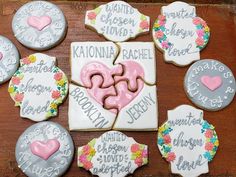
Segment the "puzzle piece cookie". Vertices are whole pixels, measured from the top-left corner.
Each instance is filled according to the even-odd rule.
[[[100,6],[92,10],[87,11],[85,17],[85,25],[90,28],[95,30],[100,34],[104,36],[107,39],[111,41],[118,42],[122,42],[127,40],[131,38],[135,38],[136,36],[149,31],[150,22],[150,18],[149,17],[142,14],[136,9],[131,6],[127,3],[123,1],[113,1],[106,4]]]
[[[15,73],[9,82],[9,86],[8,91],[11,97],[14,101],[16,106],[20,106],[20,116],[24,118],[28,118],[34,121],[41,121],[57,115],[58,110],[58,106],[62,103],[64,99],[67,95],[68,89],[68,80],[66,76],[62,70],[55,65],[57,59],[41,53],[36,53],[20,60],[20,67]]]
[[[72,84],[70,84],[69,95],[69,108],[68,112],[69,122],[69,129],[72,130],[102,130],[111,129],[116,117],[116,113],[115,113],[110,110],[104,109],[102,104],[101,103],[102,98],[104,93],[100,97],[96,99],[94,98],[95,96],[91,96],[91,94],[86,88]]]
[[[196,15],[196,11],[195,7],[188,4],[184,2],[177,1],[172,3],[167,6],[163,6],[161,10],[162,14],[158,16],[158,17],[154,24],[153,29],[153,38],[155,43],[157,47],[163,51],[165,61],[172,63],[178,66],[184,66],[188,65],[193,62],[200,59],[200,51],[205,47],[208,42],[210,35],[210,30],[205,21]]]
[[[89,171],[94,175],[101,177],[124,177],[129,174],[131,174],[138,168],[148,163],[148,146],[146,145],[137,143],[132,137],[128,137],[124,134],[120,132],[116,131],[110,131],[103,134],[98,138],[95,138],[88,143],[88,144],[78,148],[78,166],[83,168]]]
[[[157,130],[158,121],[158,117],[157,108],[158,108],[156,91],[156,86],[149,86],[145,84],[142,80],[138,79],[138,90],[135,92],[130,92],[127,86],[127,82],[123,81],[119,82],[115,86],[117,92],[117,96],[110,96],[105,99],[105,106],[108,107],[118,108],[119,112],[113,127],[113,129],[120,130]]]
[[[194,177],[198,176],[202,174],[208,173],[209,169],[208,164],[214,157],[218,148],[219,144],[218,138],[213,125],[209,124],[206,120],[203,119],[203,111],[188,105],[181,105],[176,108],[168,111],[168,119],[158,130],[158,147],[163,157],[170,163],[171,167],[171,172],[175,174],[179,174],[184,177]]]
[[[113,84],[114,82],[112,78],[112,76],[116,74],[119,75],[123,72],[121,66],[114,66],[113,63],[118,53],[118,48],[114,43],[110,42],[73,42],[71,45],[71,80],[76,83],[82,86],[90,88],[92,85],[90,81],[89,81],[92,75],[99,74],[103,76],[105,82],[103,86],[106,87]]]

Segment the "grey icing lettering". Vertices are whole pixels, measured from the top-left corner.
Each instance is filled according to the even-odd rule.
[[[180,49],[174,48],[174,44],[172,44],[168,49],[168,55],[171,56],[181,56],[194,53],[196,53],[199,51],[191,51],[193,52],[189,51],[192,49],[192,44],[188,44],[186,48]]]
[[[185,39],[187,37],[193,37],[195,33],[194,31],[190,30],[180,29],[176,29],[177,24],[178,23],[174,22],[171,27],[170,29],[166,28],[165,32],[167,35],[176,36],[180,36],[180,38]]]
[[[202,125],[202,119],[200,118],[196,119],[192,113],[190,111],[189,114],[184,118],[177,119],[173,120],[168,120],[168,122],[171,127],[174,126],[190,126],[194,125],[192,126],[199,124],[197,125]]]
[[[25,86],[23,83],[22,83],[19,88],[20,91],[23,92],[35,92],[37,96],[38,95],[39,95],[45,92],[49,92],[49,94],[52,90],[50,86],[44,86],[40,84],[36,85],[34,85],[32,84],[34,80],[34,78],[30,78],[27,82]]]
[[[150,49],[123,49],[122,52],[122,58],[125,59],[129,60],[130,59],[140,60],[149,59],[153,59],[151,55],[151,53]]]
[[[102,135],[101,137],[101,141],[104,142],[117,142],[124,141],[126,140],[126,136],[123,134],[119,132],[109,132],[107,133]]]
[[[154,105],[155,105],[155,102],[151,95],[151,93],[148,93],[148,95],[144,96],[140,101],[135,104],[127,110],[126,111],[127,115],[128,114],[130,118],[127,123],[132,124],[134,123],[134,121],[139,119],[142,115],[144,113],[148,111],[149,106]]]
[[[173,19],[178,18],[180,19],[191,18],[195,17],[195,11],[193,7],[191,11],[190,11],[186,9],[182,8],[181,10],[175,12],[171,12],[169,13],[165,12],[164,15],[165,16],[168,18],[172,18]]]
[[[184,160],[184,157],[182,156],[180,156],[176,165],[178,170],[186,171],[190,171],[197,168],[198,166],[202,166],[206,161],[203,161],[203,160],[201,153],[195,161],[188,162],[190,161]]]
[[[85,96],[85,95],[79,87],[76,87],[70,94],[71,97],[72,95],[73,99],[75,99],[77,103],[81,108],[83,111],[86,116],[87,114],[87,118],[93,123],[96,128],[102,128],[107,124],[109,123],[104,116],[100,113],[98,108],[97,108],[90,102],[88,97]]]
[[[22,110],[23,115],[33,115],[37,114],[44,113],[48,112],[49,104],[50,106],[50,101],[48,101],[45,103],[46,104],[42,106],[42,105],[37,106],[36,108],[30,105],[29,104],[29,100],[25,100],[27,101],[24,101],[21,107],[21,112]]]

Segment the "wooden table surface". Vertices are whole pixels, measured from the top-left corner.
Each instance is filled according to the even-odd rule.
[[[217,59],[230,67],[236,77],[236,46],[235,42],[236,36],[236,21],[235,10],[233,6],[225,5],[197,5],[197,14],[206,20],[211,29],[211,34],[210,41],[207,46],[201,53],[201,58],[210,58]],[[14,152],[17,139],[26,128],[34,124],[32,121],[20,118],[18,107],[14,107],[14,103],[7,92],[8,82],[0,86],[0,176],[3,177],[25,176],[17,166]],[[236,101],[235,100],[226,108],[217,112],[212,112],[204,111],[204,117],[207,121],[215,126],[220,142],[220,146],[213,161],[209,163],[210,174],[201,176],[236,176]],[[70,79],[70,74],[69,55],[71,42],[78,41],[105,41],[104,37],[100,37],[97,33],[85,28],[84,23],[84,19],[85,11],[93,8],[101,3],[87,2],[61,2],[57,1],[56,3],[63,11],[68,21],[68,31],[65,40],[58,46],[43,53],[57,57],[58,65],[67,75]],[[164,62],[162,53],[156,49],[157,71],[158,103],[159,115],[158,121],[160,126],[166,120],[167,116],[167,110],[172,109],[181,104],[192,104],[188,99],[183,88],[183,80],[188,67],[181,68]],[[158,177],[171,176],[170,171],[169,164],[162,158],[156,145],[156,140],[157,132],[124,132],[126,135],[134,137],[137,142],[149,145],[149,164],[135,171],[132,177]],[[11,23],[14,12],[24,3],[22,1],[14,2],[6,1],[0,3],[0,35],[4,35],[13,41],[18,48],[22,57],[27,56],[36,52],[23,47],[14,37],[11,28]],[[131,3],[131,5],[137,8],[143,13],[150,16],[152,23],[158,15],[163,4],[139,4]],[[104,132],[71,132],[74,142],[76,148],[85,144],[93,138],[99,136]],[[68,98],[59,108],[59,115],[49,120],[59,123],[68,129]],[[77,167],[75,155],[74,161],[65,176],[72,177],[88,177],[93,175],[83,169]],[[140,36],[135,39],[129,41],[152,41],[151,33]]]

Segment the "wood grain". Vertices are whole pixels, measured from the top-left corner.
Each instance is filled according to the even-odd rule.
[[[224,5],[202,5],[197,7],[197,14],[206,20],[211,29],[211,35],[209,44],[201,53],[201,58],[214,58],[219,60],[230,67],[236,76],[236,48],[235,41],[236,37],[235,12],[230,6]],[[18,169],[15,159],[14,151],[16,142],[21,133],[34,122],[19,117],[19,108],[15,107],[7,91],[8,82],[0,86],[0,177],[19,177],[24,176],[20,169]],[[210,169],[210,173],[202,176],[236,176],[236,102],[235,100],[226,108],[218,112],[204,112],[204,118],[216,127],[220,142],[220,146],[215,158],[209,165]],[[70,43],[76,41],[106,41],[94,32],[84,27],[84,15],[86,10],[92,9],[101,3],[87,2],[57,2],[56,3],[63,11],[68,21],[69,28],[65,40],[58,46],[43,53],[57,57],[58,65],[67,75],[70,79],[70,70],[69,61]],[[183,80],[188,67],[180,68],[164,62],[162,53],[156,49],[157,71],[157,79],[159,110],[159,126],[166,120],[167,110],[172,109],[181,104],[192,104],[188,99],[183,88]],[[133,136],[139,142],[149,145],[149,164],[139,169],[131,176],[136,177],[159,177],[172,176],[170,173],[169,165],[161,156],[156,145],[156,140],[157,132],[123,132],[129,136]],[[35,52],[24,47],[14,38],[11,28],[11,23],[14,11],[22,5],[22,1],[13,2],[9,1],[5,1],[0,3],[0,34],[5,36],[12,40],[18,48],[22,57],[27,56]],[[137,8],[143,13],[150,16],[152,23],[158,15],[163,4],[137,4],[133,3],[132,5]],[[99,137],[103,132],[71,132],[76,147],[83,145],[95,137]],[[59,109],[59,116],[50,120],[59,123],[68,129],[68,118],[67,114],[68,108],[68,98]],[[65,176],[70,177],[88,177],[92,175],[83,169],[78,168],[76,164],[76,155],[74,161]],[[129,41],[152,41],[151,32],[147,35],[140,36],[133,40]]]

